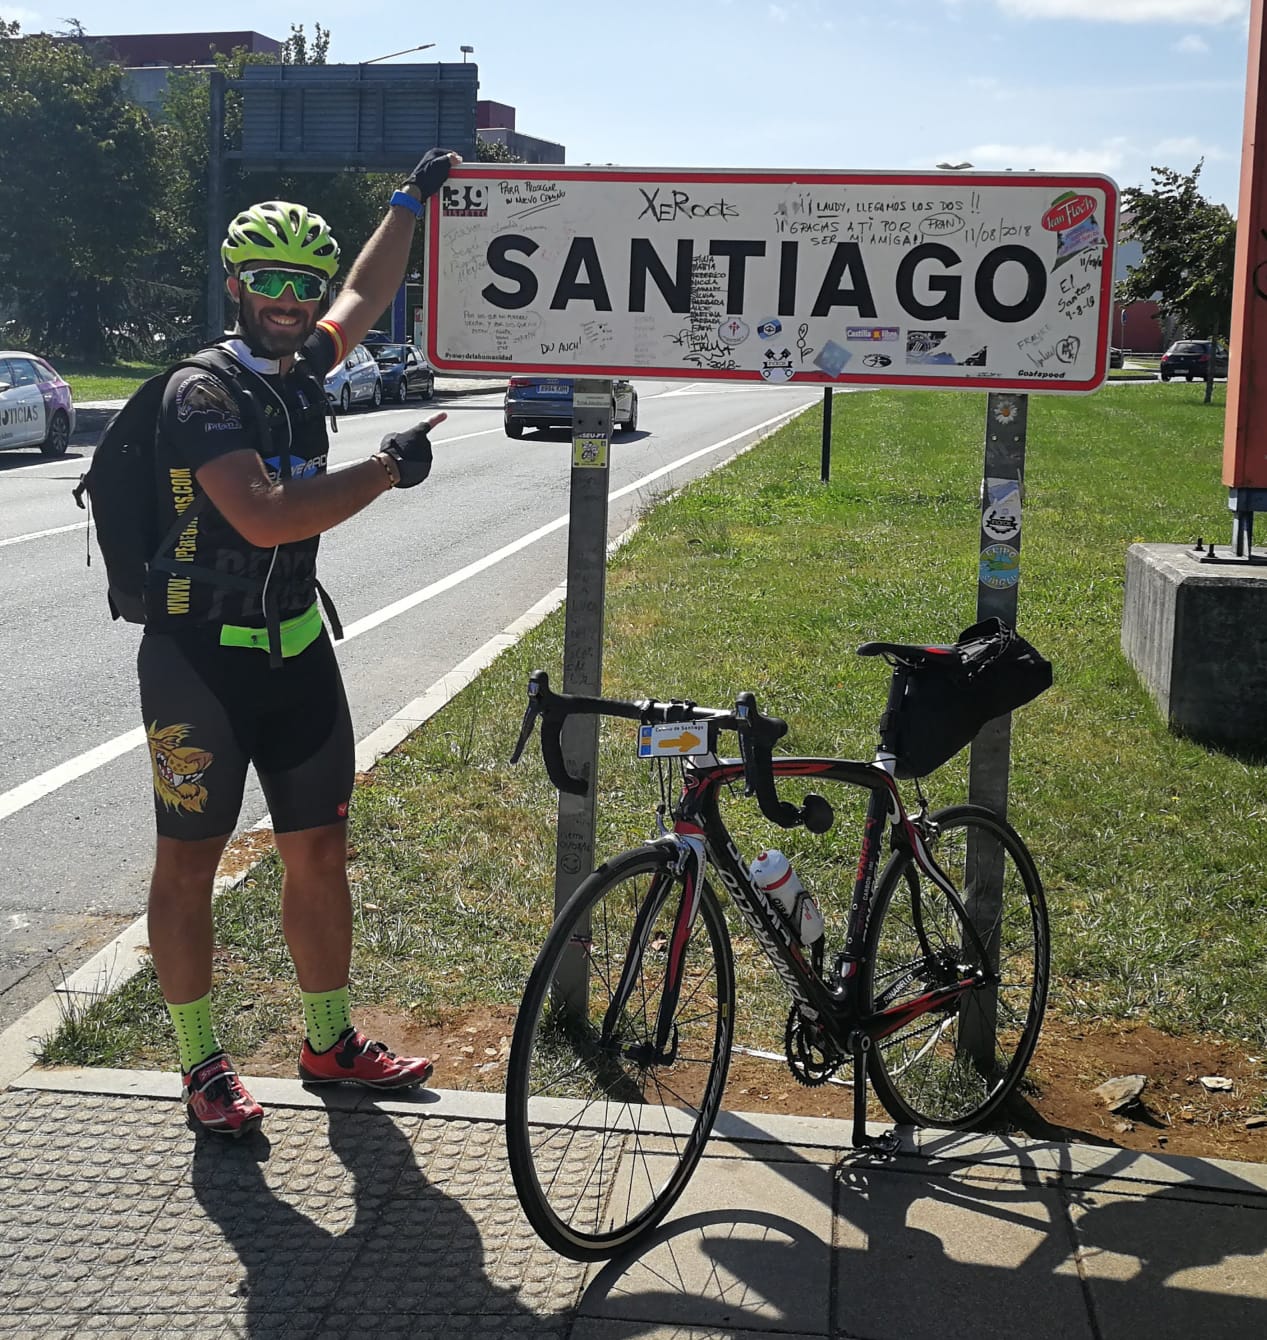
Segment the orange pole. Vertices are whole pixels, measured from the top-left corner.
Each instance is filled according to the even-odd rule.
[[[1251,0],[1247,80],[1237,232],[1233,304],[1230,327],[1231,348],[1225,422],[1223,481],[1233,492],[1230,506],[1241,516],[1267,510],[1267,494],[1255,497],[1255,491],[1267,490],[1267,91],[1262,84],[1267,67],[1264,57],[1264,0]]]

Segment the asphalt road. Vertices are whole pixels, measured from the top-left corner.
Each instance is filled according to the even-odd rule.
[[[109,620],[99,559],[85,567],[88,531],[68,492],[91,456],[91,438],[81,438],[56,462],[25,452],[0,453],[0,600],[5,610],[0,714],[0,1029],[143,910],[153,844],[149,762],[142,741],[133,672],[139,628]],[[565,580],[571,443],[563,432],[511,442],[502,431],[499,393],[436,401],[450,416],[436,432],[436,464],[430,479],[419,489],[390,494],[322,539],[321,573],[350,636],[338,648],[358,739],[362,739]],[[819,389],[640,382],[640,428],[635,434],[618,434],[612,453],[610,534],[619,534],[653,496],[708,470],[797,408],[820,403]],[[345,417],[332,444],[331,468],[365,457],[384,433],[434,411],[418,404]],[[249,784],[240,826],[249,828],[267,812],[254,781]]]

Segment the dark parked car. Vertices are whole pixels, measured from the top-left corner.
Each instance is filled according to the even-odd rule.
[[[377,329],[370,329],[361,342],[369,348],[376,345],[393,343],[392,336],[388,332]]]
[[[1116,347],[1111,347],[1109,353],[1109,369],[1115,368],[1120,369],[1124,367],[1124,351]]]
[[[573,385],[571,378],[551,376],[511,376],[504,401],[505,431],[510,438],[521,438],[526,427],[555,428],[571,426]],[[638,395],[629,380],[613,380],[613,429],[620,428],[630,432],[636,430],[638,419]]]
[[[22,351],[0,351],[0,447],[36,446],[46,456],[60,456],[67,451],[70,437],[74,430],[76,415],[69,386],[45,359]]]
[[[1210,354],[1210,341],[1182,340],[1174,343],[1162,356],[1160,363],[1160,377],[1164,382],[1183,375],[1188,381],[1207,377]],[[1226,377],[1228,370],[1228,351],[1219,347],[1215,352],[1214,373],[1216,377]]]
[[[412,345],[396,344],[377,344],[368,346],[381,374],[384,399],[404,404],[411,394],[428,400],[434,393],[434,371],[420,353]]]

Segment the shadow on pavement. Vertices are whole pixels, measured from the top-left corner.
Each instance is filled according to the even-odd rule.
[[[471,1197],[489,1222],[479,1225],[459,1198],[441,1191],[423,1170],[413,1142],[389,1115],[373,1111],[347,1112],[329,1109],[326,1139],[312,1127],[323,1115],[301,1112],[273,1145],[262,1134],[237,1145],[204,1137],[198,1139],[190,1173],[192,1196],[217,1232],[202,1231],[206,1241],[223,1248],[213,1273],[225,1282],[229,1311],[237,1298],[245,1335],[377,1336],[434,1334],[441,1318],[446,1335],[561,1334],[567,1319],[523,1305],[514,1271],[498,1283],[487,1273],[488,1257],[498,1249],[497,1223],[512,1219],[513,1202],[490,1214],[487,1197]],[[269,1112],[270,1126],[283,1114]],[[209,1262],[195,1267],[205,1276]]]

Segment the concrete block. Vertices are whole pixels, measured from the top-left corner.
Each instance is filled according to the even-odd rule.
[[[1267,749],[1267,565],[1204,564],[1182,545],[1134,544],[1127,552],[1121,646],[1170,727],[1208,744],[1239,750]]]

